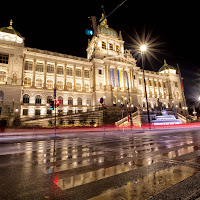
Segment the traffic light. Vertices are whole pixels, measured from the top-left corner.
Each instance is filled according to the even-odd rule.
[[[103,109],[106,109],[107,107],[107,105],[105,103],[103,106]]]
[[[51,101],[50,102],[50,110],[54,110],[54,100],[53,100]]]
[[[60,100],[55,100],[55,105],[57,108],[60,104]]]

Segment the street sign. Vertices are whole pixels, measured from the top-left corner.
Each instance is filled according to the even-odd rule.
[[[102,105],[103,101],[103,98],[100,98],[100,102]]]

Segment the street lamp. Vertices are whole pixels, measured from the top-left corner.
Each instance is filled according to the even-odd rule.
[[[146,101],[147,108],[148,122],[150,126],[150,119],[149,110],[148,99],[147,94],[146,83],[144,69],[144,57],[145,53],[147,50],[147,46],[148,45],[144,44],[140,46],[141,57],[142,61],[143,76],[143,77],[145,89],[145,93]]]

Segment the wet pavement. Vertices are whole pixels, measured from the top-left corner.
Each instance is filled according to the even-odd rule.
[[[121,134],[118,132],[107,132],[105,136],[102,132],[74,134],[69,134],[67,137],[54,140],[50,139],[43,141],[16,142],[0,144],[0,200],[19,199],[19,200],[34,199],[61,199],[70,200],[81,199],[102,200],[163,199],[195,199],[199,198],[200,192],[200,130],[182,131],[161,132],[157,133],[152,132],[134,134],[128,132]]]

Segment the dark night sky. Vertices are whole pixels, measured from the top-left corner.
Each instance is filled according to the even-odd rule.
[[[160,48],[164,53],[156,53],[158,60],[153,60],[153,67],[147,62],[146,69],[158,71],[163,64],[163,59],[167,59],[167,63],[175,67],[178,62],[184,79],[185,89],[187,99],[191,99],[196,98],[197,92],[197,77],[196,73],[199,69],[199,51],[198,53],[200,31],[199,27],[199,16],[198,12],[199,6],[198,2],[194,3],[191,1],[141,1],[127,0],[124,4],[115,11],[108,19],[108,25],[118,31],[122,30],[122,35],[127,49],[131,43],[129,36],[134,37],[134,29],[140,34],[144,28],[148,31],[152,30],[152,37],[159,37],[158,41],[164,43]],[[88,16],[95,15],[99,20],[102,12],[101,6],[103,3],[107,15],[123,0],[83,0],[85,1],[76,0],[70,1],[27,1],[25,4],[19,1],[13,4],[1,3],[0,22],[0,27],[9,26],[9,20],[13,18],[13,26],[25,39],[25,46],[35,48],[64,53],[77,56],[86,57],[86,51],[88,36],[84,33],[88,22]],[[5,8],[4,12],[1,11]]]

